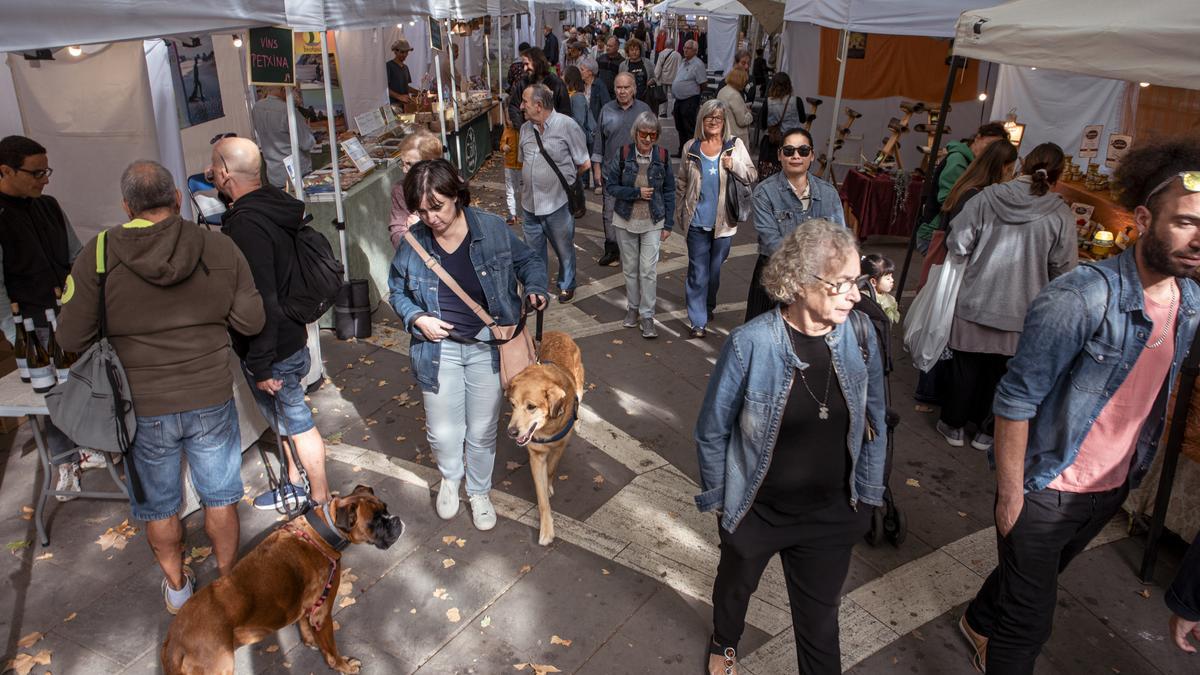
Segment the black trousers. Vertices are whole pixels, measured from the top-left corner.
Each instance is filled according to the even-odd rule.
[[[701,101],[700,94],[684,99],[677,99],[674,108],[674,114],[675,125],[679,139],[679,154],[682,155],[682,150],[686,142],[694,137],[698,113]]]
[[[847,575],[853,544],[863,536],[869,524],[869,510],[864,508],[852,513],[848,504],[841,505],[850,515],[835,523],[822,522],[781,527],[770,525],[750,509],[733,534],[720,528],[720,560],[713,591],[714,621],[713,639],[719,646],[736,648],[745,627],[745,618],[750,598],[757,588],[765,567],[777,552],[781,557],[788,592],[799,670],[806,675],[836,674],[841,673],[838,616],[841,589]]]
[[[1127,485],[1098,493],[1071,493],[1048,489],[1026,494],[1021,514],[1007,537],[998,537],[999,562],[967,609],[966,618],[973,630],[988,638],[986,664],[989,675],[1032,674],[1037,656],[1051,634],[1057,598],[1057,577],[1116,514],[1128,493]]]
[[[949,392],[943,391],[940,418],[943,423],[954,428],[964,427],[969,422],[973,422],[983,434],[993,435],[994,423],[991,411],[996,388],[1006,371],[1007,363],[1011,357],[1005,355],[959,351],[955,350],[950,361]]]

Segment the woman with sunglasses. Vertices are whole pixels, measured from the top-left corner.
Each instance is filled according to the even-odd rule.
[[[811,175],[810,170],[814,155],[812,135],[800,126],[785,131],[776,156],[783,170],[763,180],[754,190],[754,223],[758,236],[759,255],[753,274],[748,294],[745,318],[746,322],[772,308],[775,303],[763,288],[760,278],[768,260],[786,236],[800,224],[812,219],[826,219],[845,226],[843,206],[837,189],[821,178]]]
[[[736,673],[737,648],[744,629],[748,602],[772,556],[780,554],[789,598],[799,671],[808,675],[840,674],[838,607],[854,544],[868,531],[871,508],[882,503],[886,443],[883,363],[875,332],[864,316],[850,316],[859,298],[860,258],[854,235],[840,223],[812,219],[791,229],[774,252],[763,275],[764,286],[781,306],[732,331],[713,370],[695,429],[702,490],[695,500],[700,512],[718,511],[720,557],[712,597],[714,631],[709,643],[708,674]]]
[[[757,179],[757,173],[744,142],[732,134],[726,122],[727,105],[719,99],[712,99],[701,105],[698,113],[694,137],[683,146],[683,160],[676,178],[676,201],[674,222],[687,227],[688,268],[685,291],[691,338],[702,339],[707,335],[706,326],[713,317],[720,280],[720,269],[728,255],[738,223],[729,218],[725,200],[727,181],[733,179],[748,185]]]
[[[627,313],[622,326],[629,328],[640,327],[643,339],[657,338],[654,322],[656,298],[657,264],[662,241],[667,239],[672,229],[675,205],[675,183],[667,150],[656,144],[662,130],[657,114],[646,109],[635,118],[630,133],[633,143],[622,146],[616,155],[604,164],[604,190],[614,198],[613,224],[619,248],[627,295]]]

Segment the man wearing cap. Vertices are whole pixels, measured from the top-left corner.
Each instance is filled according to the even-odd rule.
[[[405,39],[398,39],[390,46],[395,57],[386,63],[389,99],[392,103],[407,103],[411,94],[417,91],[411,85],[412,80],[408,66],[404,63],[412,47]]]

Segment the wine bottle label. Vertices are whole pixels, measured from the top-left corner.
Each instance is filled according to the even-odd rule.
[[[30,375],[33,389],[37,393],[45,393],[54,387],[57,381],[54,369],[50,366],[44,366],[46,367],[30,368]]]
[[[69,369],[56,369],[56,375],[58,383],[62,383],[67,381],[70,373]]]
[[[21,381],[26,383],[30,382],[30,374],[27,359],[22,357],[16,359]]]

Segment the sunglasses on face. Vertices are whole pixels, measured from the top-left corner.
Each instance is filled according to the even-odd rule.
[[[657,132],[649,131],[638,131],[638,138],[651,140],[657,139],[659,135]]]
[[[786,145],[779,148],[784,157],[791,157],[795,154],[799,154],[800,157],[809,157],[812,153],[812,147],[807,145],[795,146]]]
[[[1181,178],[1183,186],[1186,190],[1193,193],[1200,192],[1200,170],[1194,170],[1177,173],[1170,176],[1159,184],[1152,190],[1147,195],[1144,201],[1148,204],[1152,197],[1166,189],[1176,178]]]
[[[36,179],[42,179],[50,177],[53,172],[51,168],[32,170],[17,167],[16,170],[20,172],[26,173],[32,176]]]

